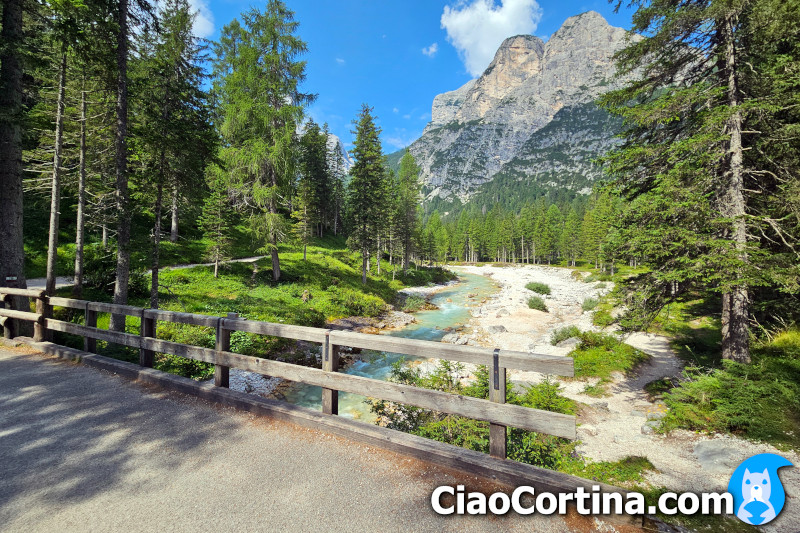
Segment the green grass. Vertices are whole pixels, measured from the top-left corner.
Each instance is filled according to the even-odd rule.
[[[529,308],[545,312],[549,312],[544,301],[541,297],[537,296],[532,296],[534,297],[529,298],[527,303]]]
[[[551,295],[551,288],[546,284],[538,282],[531,282],[527,284],[526,283],[525,288],[533,292],[543,295]]]
[[[574,337],[578,337],[581,333],[580,329],[576,326],[572,325],[573,326],[567,326],[554,330],[551,336],[551,345],[555,346],[556,345],[563,341]]]
[[[608,392],[605,387],[605,382],[602,381],[597,384],[592,385],[590,384],[586,384],[582,392],[582,393],[592,397],[599,398],[611,396]]]
[[[582,311],[590,311],[596,308],[599,303],[598,299],[593,297],[589,297],[584,299],[582,303]]]
[[[585,332],[580,335],[581,341],[577,348],[568,354],[574,359],[575,369],[575,377],[597,377],[604,381],[610,380],[613,372],[629,373],[638,365],[650,359],[649,355],[622,342],[610,335],[591,332]]]
[[[401,309],[403,312],[410,313],[418,311],[424,308],[427,302],[425,298],[419,295],[415,294],[411,294],[404,299]]]

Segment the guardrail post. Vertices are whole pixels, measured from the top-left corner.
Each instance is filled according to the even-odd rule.
[[[97,328],[97,323],[98,315],[97,311],[90,309],[91,302],[87,302],[85,312],[85,327]],[[97,353],[97,340],[93,338],[84,337],[84,352]]]
[[[493,355],[492,373],[490,382],[489,393],[489,401],[497,403],[505,403],[506,395],[506,368],[499,366],[499,349],[495,349]],[[507,443],[507,427],[504,425],[490,423],[490,456],[506,459],[507,455],[506,445]]]
[[[152,338],[156,338],[156,320],[153,318],[148,318],[146,315],[146,310],[143,309],[142,312],[140,324],[140,335],[143,339],[148,337]],[[140,366],[148,368],[152,368],[154,364],[154,351],[143,348],[140,348],[139,361]]]
[[[13,339],[16,335],[15,319],[10,318],[6,317],[2,322],[3,328],[3,334],[4,338],[9,339]],[[4,295],[0,301],[0,307],[7,309],[11,309],[14,296],[10,295]]]
[[[330,343],[330,331],[326,331],[325,341],[322,346],[322,370],[330,372],[337,372],[339,363],[339,347]],[[338,415],[338,390],[322,388],[322,412],[326,414]]]
[[[42,342],[51,340],[44,321],[52,316],[52,307],[48,304],[46,295],[39,295],[36,299],[36,311],[40,316],[40,320],[34,323],[34,336],[33,338],[35,342]]]
[[[223,320],[221,317],[218,322],[216,336],[216,351],[230,351],[230,346],[231,330],[222,328]],[[229,374],[230,368],[227,366],[215,364],[215,386],[229,388]],[[238,313],[227,313],[227,319],[235,319],[239,317]]]

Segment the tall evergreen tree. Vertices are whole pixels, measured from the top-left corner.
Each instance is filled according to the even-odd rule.
[[[355,122],[355,143],[352,151],[354,162],[350,172],[351,179],[347,189],[347,208],[350,230],[348,244],[352,249],[361,253],[362,259],[362,283],[366,285],[368,262],[371,251],[375,248],[385,215],[386,206],[382,204],[382,192],[385,188],[386,176],[387,172],[380,140],[380,128],[376,126],[372,108],[364,104]]]
[[[397,199],[395,217],[396,234],[403,251],[403,272],[408,271],[411,256],[413,249],[414,235],[418,231],[419,219],[419,208],[421,203],[420,192],[419,169],[410,151],[406,150],[400,162],[397,184]]]
[[[220,155],[229,173],[230,183],[238,194],[240,205],[252,211],[251,226],[255,234],[264,240],[264,249],[271,254],[273,280],[279,280],[281,274],[278,245],[288,234],[282,211],[291,195],[291,187],[296,168],[297,126],[302,120],[305,106],[314,98],[300,91],[300,85],[305,77],[306,62],[297,59],[307,51],[306,44],[295,35],[298,26],[293,13],[280,0],[269,0],[263,13],[254,8],[243,14],[241,23],[236,19],[223,28],[219,43],[215,47],[216,58],[214,62],[215,90],[219,102],[221,119],[220,130],[226,144]]]

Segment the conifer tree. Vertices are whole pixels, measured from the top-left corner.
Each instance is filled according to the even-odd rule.
[[[362,261],[362,283],[366,284],[369,255],[376,245],[385,217],[386,206],[382,204],[387,172],[380,140],[380,128],[376,126],[372,108],[364,104],[355,122],[355,143],[352,151],[354,162],[350,172],[351,179],[347,189],[347,208],[350,230],[348,246],[352,249],[361,253]]]
[[[419,213],[419,207],[421,203],[420,192],[419,169],[411,152],[407,149],[400,162],[398,177],[397,199],[395,217],[396,234],[403,251],[403,273],[407,271],[409,267],[410,257],[413,251],[413,244],[414,236],[418,229]]]
[[[205,199],[201,216],[198,222],[205,238],[209,243],[206,248],[206,255],[214,264],[214,278],[218,277],[219,264],[230,257],[230,250],[232,242],[230,233],[231,227],[231,209],[227,194],[225,173],[217,165],[211,165],[207,171],[210,193]]]
[[[216,95],[219,103],[221,119],[220,130],[226,144],[220,154],[229,172],[229,182],[237,193],[240,206],[251,211],[251,229],[262,240],[271,256],[273,280],[278,281],[281,275],[278,246],[288,233],[282,210],[291,194],[291,187],[296,168],[297,126],[302,120],[305,106],[314,98],[300,91],[300,83],[304,80],[306,63],[297,59],[307,51],[306,44],[295,35],[298,26],[293,13],[280,0],[269,0],[263,13],[255,8],[243,13],[241,23],[236,19],[224,27],[215,51],[214,71]]]

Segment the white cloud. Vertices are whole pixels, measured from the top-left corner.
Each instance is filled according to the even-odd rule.
[[[211,36],[215,30],[213,13],[211,11],[208,5],[208,0],[188,0],[192,11],[196,13],[193,25],[193,31],[196,36],[200,38],[207,38]]]
[[[346,61],[342,58],[335,58],[336,62],[341,65],[345,64]]]
[[[395,106],[392,110],[392,112],[396,114],[397,113],[399,113],[399,109],[396,107]]]
[[[393,134],[385,135],[382,141],[386,144],[397,150],[408,146],[421,136],[421,134],[417,132],[409,132],[404,128],[396,128]]]
[[[434,57],[438,51],[438,42],[433,42],[430,46],[422,48],[422,53],[427,56],[430,57]]]
[[[410,119],[411,117],[411,115],[409,114],[404,114],[403,117],[405,119]]]
[[[500,0],[500,5],[496,5],[496,0],[460,0],[452,6],[445,6],[441,19],[441,27],[446,30],[448,40],[457,50],[469,73],[473,76],[479,76],[489,64],[502,41],[508,37],[520,34],[531,34],[535,31],[542,16],[542,11],[536,0]]]

